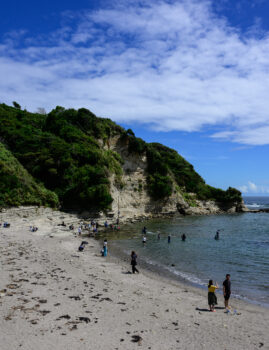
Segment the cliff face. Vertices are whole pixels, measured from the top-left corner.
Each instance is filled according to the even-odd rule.
[[[122,168],[123,172],[121,176],[121,185],[120,187],[114,173],[110,178],[110,187],[113,200],[112,204],[112,208],[109,214],[115,219],[119,217],[120,221],[130,221],[139,219],[168,216],[172,216],[176,214],[189,215],[203,215],[223,213],[232,213],[244,211],[246,209],[243,202],[232,202],[224,204],[211,200],[198,200],[196,193],[180,193],[176,181],[172,181],[172,194],[167,198],[155,200],[150,196],[147,190],[147,159],[146,154],[139,155],[137,154],[130,154],[128,150],[128,144],[122,141],[119,136],[110,139],[105,148],[118,153],[123,161]]]
[[[28,111],[0,104],[0,133],[2,161],[0,165],[0,172],[4,174],[0,179],[0,207],[37,204],[84,212],[91,216],[100,213],[116,218],[131,219],[164,215],[171,215],[178,212],[182,214],[202,214],[243,211],[241,192],[229,187],[226,191],[209,186],[187,161],[174,150],[157,143],[148,143],[136,137],[131,129],[125,130],[111,120],[97,117],[87,109],[82,108],[78,110],[57,107],[48,114],[29,113]],[[13,164],[9,168],[8,163]],[[28,179],[25,183],[26,175]]]

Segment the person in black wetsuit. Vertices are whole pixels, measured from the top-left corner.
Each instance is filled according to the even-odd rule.
[[[220,236],[219,238],[219,234],[220,230],[218,230],[216,231],[215,240],[219,240]]]
[[[185,241],[186,239],[186,235],[184,234],[183,233],[181,237],[182,241]]]
[[[147,232],[147,228],[144,226],[142,230],[142,234],[146,234]]]
[[[137,263],[136,258],[137,260],[137,256],[135,252],[136,251],[132,251],[131,255],[131,259],[132,273],[134,274],[135,272],[139,273],[139,272],[136,267]]]
[[[168,242],[170,245],[171,239],[171,235],[169,233],[168,238]]]
[[[231,293],[231,287],[230,274],[226,274],[226,278],[223,283],[223,288],[224,302],[225,308],[228,309],[229,307],[229,301]]]

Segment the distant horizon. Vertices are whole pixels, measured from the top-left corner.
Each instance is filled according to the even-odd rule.
[[[268,197],[269,199],[269,194],[265,194],[251,195],[246,195],[242,194],[243,199],[245,197],[249,198],[258,197]]]

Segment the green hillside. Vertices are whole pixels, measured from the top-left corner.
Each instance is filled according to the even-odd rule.
[[[11,194],[2,197],[1,206],[6,206],[20,204],[41,204],[56,205],[58,197],[60,204],[63,208],[86,209],[108,209],[113,201],[110,192],[109,176],[114,173],[119,184],[124,187],[120,180],[122,172],[122,160],[119,154],[108,149],[110,138],[117,135],[121,144],[126,147],[129,153],[140,155],[145,154],[147,158],[147,191],[154,200],[169,197],[174,189],[173,182],[177,183],[176,190],[184,194],[190,192],[195,193],[199,199],[213,199],[222,202],[241,201],[241,192],[230,188],[226,191],[207,186],[201,176],[194,171],[193,166],[189,163],[174,150],[157,143],[148,144],[135,136],[130,129],[126,131],[115,123],[108,119],[96,117],[92,112],[84,108],[77,110],[57,107],[48,114],[30,113],[24,110],[0,104],[0,139],[10,152],[2,147],[3,158],[11,158],[13,166],[7,167],[8,162],[3,162],[0,182],[1,193]],[[25,173],[32,182],[27,182],[27,189],[22,181]],[[14,175],[19,181],[12,182]],[[48,199],[54,192],[53,201]],[[42,183],[44,187],[36,184]],[[22,195],[29,192],[27,196]]]
[[[37,184],[30,174],[27,171],[10,152],[6,149],[2,143],[0,143],[0,207],[7,206],[29,205],[29,204],[49,206],[54,207],[58,206],[58,199],[56,194],[46,189],[41,184]]]

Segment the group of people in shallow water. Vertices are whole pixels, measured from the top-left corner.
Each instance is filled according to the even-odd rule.
[[[145,245],[147,241],[146,235],[147,231],[147,229],[145,226],[142,228],[142,232],[143,236],[142,241],[143,245]],[[183,233],[181,236],[181,240],[184,241],[186,241],[186,237],[187,238],[185,234]],[[171,236],[172,235],[168,234],[167,238],[169,245],[171,242]],[[159,232],[156,239],[160,240],[161,236]]]

